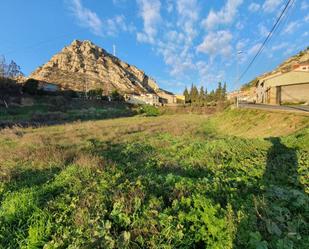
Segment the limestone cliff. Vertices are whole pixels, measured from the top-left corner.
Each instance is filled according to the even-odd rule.
[[[72,44],[66,47],[59,53],[53,56],[51,60],[33,72],[29,77],[32,78],[50,83],[58,84],[63,89],[71,89],[77,91],[82,91],[100,88],[107,94],[116,89],[122,93],[155,93],[159,88],[155,81],[149,77],[141,70],[134,66],[128,64],[115,57],[96,45],[89,41],[81,41],[75,40]]]

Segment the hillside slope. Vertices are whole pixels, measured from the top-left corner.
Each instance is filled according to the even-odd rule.
[[[309,63],[309,46],[308,48],[291,57],[284,61],[276,68],[274,70],[263,75],[261,76],[264,77],[273,74],[275,74],[279,72],[283,73],[288,72],[294,69],[295,66]]]
[[[42,81],[58,84],[63,89],[71,89],[77,91],[82,91],[99,88],[103,89],[105,93],[109,93],[115,89],[123,93],[141,93],[154,92],[159,89],[159,88],[155,81],[149,77],[141,70],[134,66],[128,64],[113,56],[103,49],[95,45],[89,41],[80,41],[76,40],[66,47],[59,53],[55,55],[45,64],[34,71],[29,77]]]

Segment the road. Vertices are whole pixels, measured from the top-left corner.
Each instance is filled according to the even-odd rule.
[[[257,109],[267,110],[274,111],[284,111],[301,113],[308,114],[309,116],[309,106],[298,105],[292,106],[284,106],[260,104],[244,103],[240,103],[239,106],[240,108]]]

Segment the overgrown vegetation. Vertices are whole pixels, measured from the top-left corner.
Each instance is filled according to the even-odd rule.
[[[0,105],[0,125],[6,126],[5,125],[34,123],[43,124],[51,124],[82,120],[94,120],[127,116],[131,116],[137,113],[134,108],[123,103],[116,103],[99,100],[74,99],[59,95],[61,96],[39,96],[24,98],[23,101],[28,103],[21,105],[10,106],[9,108],[1,107]]]
[[[79,123],[35,129],[7,129],[0,131],[0,248],[225,248],[308,248],[309,238],[308,214],[309,138],[308,118],[302,116],[297,122],[303,124],[289,131],[289,136],[268,138],[266,133],[260,138],[246,139],[239,132],[237,137],[227,135],[216,125],[217,120],[227,118],[238,119],[251,118],[255,115],[249,110],[228,111],[213,118],[195,115],[173,115],[157,117],[135,117],[124,119]],[[264,123],[258,119],[265,113],[261,112],[255,122]],[[287,123],[291,122],[288,118],[281,121]],[[236,129],[232,123],[230,130]]]

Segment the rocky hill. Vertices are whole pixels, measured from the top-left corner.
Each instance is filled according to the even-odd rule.
[[[128,64],[113,56],[103,49],[95,45],[89,41],[80,41],[76,40],[66,47],[59,53],[53,56],[49,62],[35,70],[29,77],[45,82],[57,84],[63,89],[71,89],[77,91],[82,91],[99,88],[103,89],[104,93],[109,93],[115,89],[123,93],[153,93],[159,90],[159,88],[155,81],[149,77],[141,70],[134,66]]]
[[[309,63],[309,46],[308,48],[302,51],[286,60],[281,64],[274,70],[263,75],[262,77],[267,76],[273,74],[280,73],[278,72],[284,73],[288,72],[294,69],[295,66]]]

